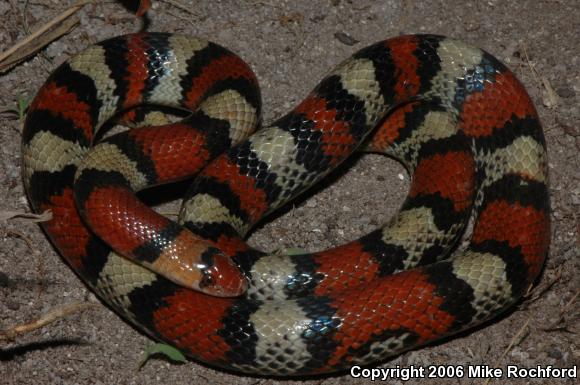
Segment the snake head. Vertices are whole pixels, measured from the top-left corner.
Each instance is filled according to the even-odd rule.
[[[220,253],[211,256],[211,262],[207,263],[204,267],[200,269],[204,277],[199,281],[199,285],[195,289],[207,294],[218,297],[234,297],[239,296],[246,292],[248,285],[248,280],[236,265],[226,256]]]

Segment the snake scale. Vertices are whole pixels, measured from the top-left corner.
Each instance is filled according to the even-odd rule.
[[[42,226],[67,263],[96,294],[129,322],[155,338],[171,344],[198,361],[237,372],[281,376],[327,373],[381,360],[477,325],[503,312],[519,300],[540,273],[547,253],[550,235],[546,149],[542,129],[532,102],[518,79],[492,55],[453,39],[432,35],[409,35],[386,40],[360,50],[329,73],[295,109],[260,130],[261,99],[254,73],[237,55],[213,43],[178,34],[138,33],[109,39],[86,49],[57,68],[42,87],[30,107],[23,132],[23,179],[34,211],[52,210],[53,218]],[[262,218],[301,193],[339,166],[356,148],[386,154],[402,161],[412,177],[410,191],[399,212],[384,226],[352,242],[324,251],[294,255],[277,255],[253,249],[246,244],[243,237]],[[184,200],[177,224],[144,206],[134,192],[158,184],[180,180],[197,174]],[[113,118],[137,123],[147,111],[141,105],[159,105],[191,112],[181,121],[158,126],[143,126],[103,138],[99,129]],[[474,225],[467,246],[456,249],[471,217]]]

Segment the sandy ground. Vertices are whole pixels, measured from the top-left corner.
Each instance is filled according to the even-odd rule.
[[[189,6],[190,14],[159,0],[150,14],[150,30],[187,33],[207,37],[237,52],[251,64],[261,82],[267,122],[293,107],[333,65],[371,42],[405,33],[435,33],[456,37],[488,50],[509,65],[523,81],[536,104],[544,126],[549,149],[553,230],[551,251],[546,268],[530,298],[502,318],[462,336],[394,358],[381,367],[486,364],[494,367],[550,365],[569,368],[580,363],[578,331],[579,306],[573,299],[580,289],[579,266],[580,144],[580,56],[577,49],[580,32],[580,2],[573,0],[403,1],[300,0],[296,1],[180,1]],[[162,359],[153,359],[140,370],[135,369],[143,350],[152,342],[99,303],[62,262],[37,225],[20,220],[0,221],[0,328],[31,320],[53,307],[84,300],[95,302],[95,309],[78,314],[0,346],[0,383],[17,384],[227,384],[270,384],[299,382],[233,375],[191,362],[176,366]],[[253,245],[269,250],[295,246],[318,250],[356,238],[388,219],[401,203],[408,188],[408,177],[401,166],[382,157],[366,155],[356,159],[343,177],[330,183],[321,191],[302,200],[253,233],[249,239]],[[139,29],[141,25],[131,13],[112,1],[97,5],[88,5],[79,13],[80,23],[71,33],[50,45],[40,54],[0,76],[0,106],[12,107],[19,94],[33,95],[54,67],[93,42]],[[20,122],[8,113],[2,113],[0,135],[0,210],[29,211],[20,176]],[[5,50],[25,34],[21,12],[25,1],[0,1],[0,50]],[[27,19],[32,29],[53,18],[73,1],[37,0],[28,4]],[[490,383],[517,384],[573,384],[574,380],[550,379],[503,379]],[[308,380],[304,384],[364,383],[371,380],[355,379],[346,374]],[[465,378],[422,380],[422,384],[485,384],[484,380]],[[349,34],[356,43],[351,46],[338,39],[335,34]],[[418,384],[420,380],[410,380],[405,384]],[[397,379],[384,383],[403,384]],[[550,97],[548,86],[556,93]],[[521,338],[513,338],[520,330]]]

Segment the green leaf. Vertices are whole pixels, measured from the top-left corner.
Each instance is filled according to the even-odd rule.
[[[287,255],[292,256],[306,254],[308,253],[308,251],[302,248],[289,248],[282,250],[278,253],[282,255]]]
[[[17,98],[17,109],[20,121],[22,122],[24,119],[27,110],[32,100],[32,98],[28,96],[20,94],[19,94]]]
[[[162,343],[156,343],[146,348],[144,353],[138,365],[138,370],[153,356],[159,354],[164,356],[171,361],[179,363],[183,363],[187,362],[187,360],[183,353],[176,348],[170,345]]]

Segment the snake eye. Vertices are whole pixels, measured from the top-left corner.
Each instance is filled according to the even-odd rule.
[[[200,282],[199,285],[202,290],[206,288],[215,284],[215,279],[212,273],[206,269],[205,269],[201,272],[203,273],[203,277]]]

